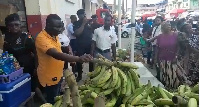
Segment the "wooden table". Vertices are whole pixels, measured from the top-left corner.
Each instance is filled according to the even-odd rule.
[[[35,92],[31,92],[31,96],[24,101],[24,102],[19,105],[19,107],[34,107],[34,98]]]

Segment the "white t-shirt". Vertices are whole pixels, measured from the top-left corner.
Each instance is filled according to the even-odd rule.
[[[61,46],[69,46],[70,41],[67,35],[67,30],[65,30],[62,32],[63,33],[58,35],[60,43],[61,43]]]
[[[92,40],[96,41],[96,47],[102,50],[110,49],[111,48],[111,44],[112,44],[116,43],[117,39],[118,41],[116,33],[113,29],[112,26],[109,31],[105,30],[103,25],[102,27],[95,29],[94,32]]]
[[[72,35],[74,33],[73,28],[73,24],[71,22],[70,25],[69,23],[67,27],[68,35],[69,39],[71,40],[72,39],[76,39],[76,37]]]
[[[161,25],[158,26],[156,26],[153,28],[153,31],[152,31],[152,37],[151,38],[157,37],[156,36],[160,35],[160,34],[162,34],[162,31],[161,31]],[[152,42],[152,45],[156,45],[157,44],[157,40],[154,40],[154,42]],[[158,28],[157,27],[158,27]],[[157,29],[156,29],[157,28]],[[156,30],[156,31],[155,31]]]

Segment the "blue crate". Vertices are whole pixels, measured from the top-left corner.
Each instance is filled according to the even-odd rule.
[[[26,73],[24,73],[21,77],[15,80],[10,82],[11,83],[4,84],[0,84],[0,107],[19,107],[19,105],[27,99],[27,98],[31,96],[31,79],[30,74]]]

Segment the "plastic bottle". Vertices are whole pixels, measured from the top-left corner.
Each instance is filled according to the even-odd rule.
[[[16,69],[13,63],[10,64],[10,69],[11,73],[15,71],[16,71]]]
[[[3,52],[1,57],[2,59],[5,55],[5,52],[4,54]]]
[[[6,64],[6,66],[9,62],[8,58],[6,58],[5,54],[2,59],[2,63]]]
[[[9,58],[9,54],[8,51],[5,51],[5,57],[8,58]]]
[[[3,70],[1,68],[0,70],[0,75],[4,75],[5,74]]]
[[[3,62],[1,53],[0,56],[0,62]],[[1,69],[1,68],[0,67],[0,69]]]
[[[0,67],[1,65],[3,70],[6,74],[10,74],[11,72],[11,71],[8,66],[9,65],[7,65],[4,63],[0,63]]]
[[[15,67],[13,63],[14,63],[14,57],[11,55],[9,58],[9,62],[8,66],[10,67],[11,72],[14,72],[16,70]]]
[[[10,56],[13,56],[13,64],[15,68],[15,70],[21,69],[20,68],[20,67],[19,63],[15,57],[14,58],[13,54],[10,54]]]
[[[12,54],[11,54],[9,58],[9,63],[13,63],[14,62],[14,58]]]

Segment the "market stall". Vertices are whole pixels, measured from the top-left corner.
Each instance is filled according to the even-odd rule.
[[[177,105],[177,106],[182,107],[186,106],[191,107],[197,107],[198,101],[199,100],[198,96],[199,86],[198,84],[193,87],[189,87],[188,85],[180,85],[178,89],[172,91],[166,90],[160,82],[154,79],[153,75],[149,73],[143,65],[139,62],[132,64],[128,62],[112,62],[102,57],[97,58],[99,59],[94,59],[93,63],[96,63],[95,70],[92,72],[88,73],[89,78],[86,80],[84,85],[79,86],[76,85],[75,78],[72,73],[70,75],[70,71],[66,72],[69,74],[65,74],[65,78],[68,78],[66,82],[70,85],[66,89],[66,93],[63,95],[55,97],[56,102],[54,106],[57,107],[63,106],[64,107],[138,107],[160,107],[164,106],[169,107]],[[45,104],[40,107],[53,107],[49,104]],[[70,92],[71,94],[71,99],[70,96]]]

